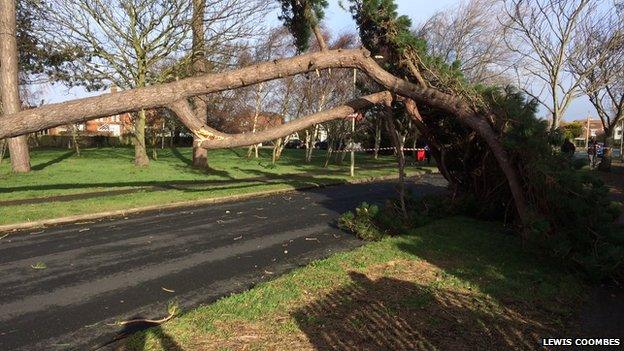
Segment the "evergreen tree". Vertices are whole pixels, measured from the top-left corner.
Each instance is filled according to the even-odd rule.
[[[319,25],[320,21],[324,18],[324,11],[328,5],[328,0],[280,0],[282,12],[278,17],[283,22],[285,27],[289,30],[295,39],[295,44],[299,52],[306,52],[309,48],[309,41],[313,28]]]

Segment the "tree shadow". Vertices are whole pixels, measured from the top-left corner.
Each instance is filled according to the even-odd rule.
[[[50,160],[43,163],[38,164],[31,167],[32,170],[40,171],[50,166],[58,163],[70,157],[76,153],[72,150],[65,153],[55,158]]]
[[[192,167],[192,159],[189,158],[183,155],[177,148],[173,147],[171,148],[170,148],[172,155],[187,165]]]
[[[148,334],[157,338],[160,345],[163,350],[174,351],[184,351],[171,336],[166,333],[158,323],[144,322],[128,323],[117,333],[114,340],[119,340],[126,339],[124,345],[124,350],[140,351],[147,350],[146,345]],[[144,319],[140,316],[135,316],[130,319]],[[130,338],[125,339],[130,336]]]
[[[540,250],[529,243],[523,243],[521,238],[494,222],[485,222],[462,217],[452,219],[442,219],[423,227],[416,229],[420,240],[403,240],[396,243],[397,248],[411,255],[421,258],[442,269],[449,274],[477,287],[482,291],[501,301],[510,300],[518,300],[533,301],[538,304],[549,304],[548,308],[557,309],[554,303],[548,301],[559,300],[559,288],[561,284],[567,284],[574,274],[560,261],[543,254]],[[580,296],[580,285],[570,285],[565,293],[570,298]],[[500,240],[501,235],[506,240]],[[572,292],[572,288],[579,289]]]
[[[352,283],[296,310],[292,314],[300,329],[317,350],[467,350],[539,349],[539,337],[552,336],[552,329],[530,319],[517,311],[499,305],[496,301],[467,292],[439,288],[433,289],[424,285],[386,277],[373,280],[361,273],[350,272]]]

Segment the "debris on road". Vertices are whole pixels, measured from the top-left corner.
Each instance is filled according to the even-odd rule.
[[[30,268],[39,270],[43,269],[46,269],[47,267],[47,265],[43,262],[38,262],[33,265],[30,266],[32,267]]]

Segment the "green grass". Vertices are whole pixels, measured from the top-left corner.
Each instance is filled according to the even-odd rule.
[[[133,192],[125,194],[113,193],[106,196],[63,202],[51,200],[45,203],[13,205],[0,205],[0,224],[14,223],[96,212],[118,210],[158,204],[218,197],[276,189],[288,189],[311,184],[323,184],[347,181],[348,177],[348,163],[341,166],[332,165],[326,169],[321,167],[324,160],[324,152],[318,151],[310,164],[304,162],[303,150],[285,150],[281,159],[274,167],[270,162],[270,150],[262,150],[260,159],[246,159],[244,149],[210,151],[209,155],[210,171],[197,170],[190,167],[191,148],[166,149],[158,151],[158,160],[152,160],[149,167],[139,168],[132,165],[133,149],[127,148],[82,149],[82,157],[77,157],[69,150],[32,150],[32,172],[28,174],[11,174],[8,159],[0,164],[0,202],[5,201],[59,196],[95,192],[106,192],[128,190]],[[388,156],[375,160],[370,155],[358,154],[356,158],[356,179],[396,174],[395,160]],[[411,167],[412,173],[417,168]]]
[[[350,349],[538,349],[539,338],[572,335],[575,329],[573,312],[584,299],[587,287],[575,276],[567,272],[557,263],[523,250],[518,238],[506,235],[499,225],[459,217],[441,220],[414,230],[408,235],[388,238],[362,247],[351,252],[336,254],[249,290],[188,311],[160,327],[136,334],[124,343],[127,350],[146,350],[241,349],[260,350],[343,349],[348,344]]]

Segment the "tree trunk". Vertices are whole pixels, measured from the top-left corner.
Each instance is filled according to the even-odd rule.
[[[329,164],[333,151],[334,138],[328,136],[327,141],[326,139],[327,144],[327,148],[325,160],[323,167],[323,168],[327,168]]]
[[[322,34],[322,32],[319,26],[315,24],[312,28],[313,32],[318,44],[321,51],[327,51],[328,47]]]
[[[75,124],[73,124],[71,125],[72,135],[72,140],[74,148],[74,150],[76,154],[76,156],[80,156],[80,148],[78,140],[78,130]]]
[[[398,163],[399,177],[398,189],[400,208],[403,218],[407,218],[407,211],[405,201],[405,159],[403,149],[403,143],[396,128],[394,124],[391,107],[387,107],[385,113],[385,118],[387,129],[390,135],[391,139],[396,151],[397,163]]]
[[[195,136],[193,139],[193,147],[192,166],[199,169],[204,169],[208,168],[208,150],[200,146],[200,141]]]
[[[139,112],[135,120],[134,133],[134,138],[135,158],[134,162],[136,166],[149,166],[149,159],[147,155],[145,136],[146,116],[146,112],[142,108]]]
[[[260,83],[256,89],[255,106],[253,121],[252,128],[252,133],[255,133],[257,128],[257,124],[260,113],[261,105],[260,107],[261,101],[261,95],[264,83]],[[247,158],[251,158],[252,152],[253,152],[256,159],[259,157],[258,150],[259,144],[254,144],[249,147],[248,151]]]
[[[206,0],[192,0],[193,10],[192,21],[191,25],[192,29],[192,56],[193,60],[192,67],[195,76],[205,74],[208,68],[205,58],[205,34],[204,17],[206,5]],[[208,151],[200,146],[201,141],[194,136],[193,144],[192,166],[199,169],[205,169],[209,168],[208,161]],[[193,100],[197,117],[205,123],[207,122],[207,105],[204,99],[196,96]]]
[[[274,166],[279,158],[279,150],[281,146],[283,139],[281,137],[274,140],[274,144],[272,154],[272,163]]]
[[[306,148],[305,153],[305,160],[308,164],[309,163],[311,162],[313,153],[315,140],[318,134],[318,130],[319,126],[318,124],[315,124],[312,129],[312,131],[306,130],[306,135],[305,144]]]
[[[0,163],[1,165],[4,159],[5,154],[7,147],[7,141],[5,140],[0,140]]]
[[[16,35],[16,5],[15,0],[0,0],[0,86],[1,102],[3,113],[7,115],[16,113],[20,111],[19,85],[18,78],[18,57]],[[26,136],[19,136],[8,140],[8,144],[13,172],[18,173],[25,173],[31,171],[30,160],[28,145]]]
[[[378,159],[379,151],[381,140],[381,119],[377,118],[375,122],[375,132],[374,149],[373,153],[374,159]]]

